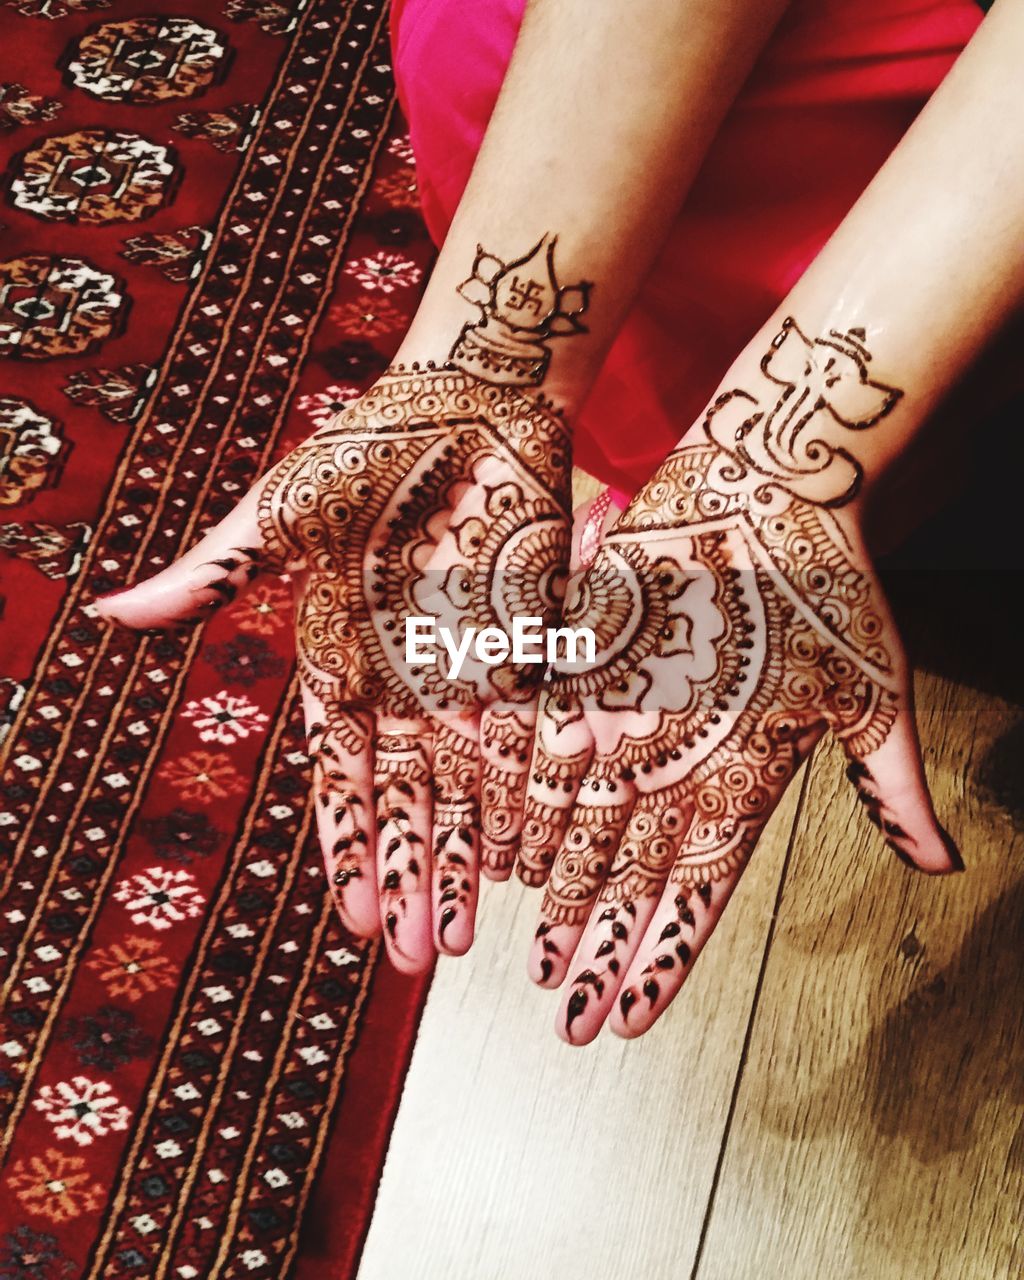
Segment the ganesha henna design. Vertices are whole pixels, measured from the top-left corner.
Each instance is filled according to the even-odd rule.
[[[791,317],[787,317],[760,364],[765,377],[782,389],[772,399],[735,389],[716,398],[705,424],[709,436],[758,478],[767,477],[787,487],[791,492],[827,506],[842,506],[856,494],[863,478],[860,464],[843,446],[830,439],[835,424],[854,431],[876,425],[898,403],[903,391],[871,378],[867,369],[872,357],[864,345],[866,334],[861,327],[842,333],[831,329],[826,336],[811,340],[804,335]]]
[[[843,444],[843,433],[872,426],[892,410],[903,393],[867,373],[871,359],[861,329],[810,340],[787,318],[760,365],[771,389],[730,391],[714,400],[703,424],[704,441],[679,446],[623,514],[572,591],[563,622],[595,631],[596,663],[555,662],[544,697],[524,820],[520,873],[528,883],[547,883],[530,967],[537,981],[557,986],[576,954],[576,975],[562,1007],[566,1038],[593,1035],[623,985],[617,1015],[627,1021],[637,1004],[651,1012],[696,956],[786,786],[821,733],[831,729],[843,743],[867,811],[904,859],[913,862],[914,840],[871,787],[863,759],[882,748],[901,710],[906,676],[875,581],[834,509],[850,501],[861,481],[861,466]],[[643,968],[624,977],[638,946],[644,954]]]
[[[363,873],[351,803],[350,764],[370,749],[372,713],[404,728],[417,725],[416,758],[433,781],[421,803],[427,816],[417,828],[392,817],[410,805],[402,787],[420,788],[421,778],[377,778],[377,811],[385,932],[399,953],[403,926],[417,897],[428,902],[432,874],[438,895],[436,933],[440,944],[465,950],[457,917],[475,910],[475,888],[466,888],[465,864],[478,860],[481,824],[488,859],[507,868],[514,856],[532,733],[534,699],[543,668],[532,664],[466,662],[456,679],[443,651],[434,663],[405,661],[405,624],[408,616],[433,616],[456,633],[495,626],[510,633],[515,616],[557,620],[568,556],[569,437],[565,422],[549,403],[517,389],[483,382],[460,369],[428,367],[390,370],[371,391],[282,461],[265,481],[257,508],[264,565],[302,571],[296,609],[298,670],[319,722],[310,742],[319,786],[330,798],[320,806],[322,844],[337,860],[333,884],[342,891]],[[392,735],[376,739],[377,759],[410,765],[412,744]]]
[[[560,286],[555,271],[554,260],[557,238],[546,235],[522,257],[506,263],[479,246],[470,277],[459,286],[459,295],[479,308],[480,320],[464,326],[448,357],[452,364],[489,382],[510,385],[540,385],[546,374],[550,359],[549,338],[587,332],[579,318],[587,309],[591,284],[583,281],[571,286]]]

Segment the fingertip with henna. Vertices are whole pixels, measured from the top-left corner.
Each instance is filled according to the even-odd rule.
[[[966,872],[966,867],[962,855],[957,845],[946,829],[940,826],[939,831],[951,863],[953,872]]]

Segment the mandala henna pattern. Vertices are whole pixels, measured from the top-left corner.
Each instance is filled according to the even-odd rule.
[[[476,755],[476,719],[482,706],[528,704],[544,669],[535,665],[467,663],[456,680],[443,654],[434,665],[405,662],[405,621],[410,616],[439,616],[454,632],[496,626],[510,633],[514,616],[557,617],[568,556],[569,439],[565,422],[548,402],[514,387],[489,384],[458,368],[429,366],[389,370],[371,391],[325,426],[269,473],[257,508],[264,564],[282,571],[302,567],[306,572],[297,605],[298,663],[303,682],[324,710],[324,724],[311,744],[318,778],[329,788],[332,807],[347,785],[324,744],[343,742],[346,754],[361,755],[372,743],[372,719],[367,712],[431,726],[420,746],[424,768],[443,780],[446,791],[436,797],[435,856],[442,870],[445,927],[465,902],[461,870],[479,826],[479,780],[466,776],[466,762]],[[530,730],[510,711],[492,725],[502,740],[487,757],[485,785],[489,848],[500,847],[527,768]],[[385,822],[378,837],[390,851],[381,861],[386,927],[398,931],[410,894],[428,889],[431,866],[406,823]],[[402,788],[420,781],[388,776],[378,781],[378,822],[404,807]],[[379,762],[404,760],[393,737],[377,743]],[[348,844],[336,875],[351,876],[357,851]],[[325,843],[353,840],[349,818],[344,828]]]
[[[461,625],[511,627],[511,618],[523,610],[554,618],[567,547],[568,435],[562,419],[549,405],[512,389],[488,385],[460,371],[430,368],[388,372],[375,388],[290,455],[267,478],[258,508],[265,563],[282,570],[302,564],[311,575],[299,613],[300,659],[311,690],[324,699],[372,703],[393,715],[411,716],[449,706],[473,706],[476,694],[470,680],[451,680],[440,662],[433,671],[409,669],[391,653],[404,646],[405,617],[426,610],[436,592]],[[445,570],[435,567],[439,541],[452,525],[461,491],[472,483],[486,493],[483,509],[452,528],[455,563]],[[533,694],[534,669],[494,669],[495,694],[523,702]]]
[[[703,424],[704,441],[679,447],[621,517],[572,593],[565,624],[595,630],[598,660],[591,665],[555,663],[545,698],[527,808],[525,878],[540,883],[551,870],[541,914],[540,969],[548,974],[567,941],[557,926],[581,927],[594,911],[595,960],[576,975],[566,1009],[567,1032],[618,971],[641,903],[674,884],[677,919],[669,921],[641,987],[623,992],[622,1016],[640,999],[657,999],[660,972],[690,963],[692,929],[711,902],[715,883],[734,876],[748,858],[768,816],[812,743],[827,727],[843,741],[870,814],[897,845],[908,836],[878,811],[861,758],[883,744],[896,717],[902,681],[885,638],[884,614],[871,575],[860,564],[834,509],[850,501],[861,483],[861,466],[843,443],[843,433],[870,428],[897,405],[902,392],[869,375],[870,356],[861,329],[810,340],[787,318],[760,365],[766,391],[732,390],[714,400]],[[583,719],[591,726],[600,747],[588,770],[606,788],[613,776],[635,791],[634,802],[615,809],[612,846],[598,850],[594,841],[613,827],[612,813],[588,803],[586,780],[572,796],[581,763],[560,745],[570,726]],[[553,803],[544,792],[551,782],[570,799]]]

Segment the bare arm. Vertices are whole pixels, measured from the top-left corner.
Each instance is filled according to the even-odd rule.
[[[740,365],[748,365],[787,314],[815,334],[863,329],[865,346],[876,354],[877,367],[892,375],[904,394],[878,430],[843,433],[842,443],[863,468],[867,488],[898,455],[1024,300],[1024,150],[1021,146],[1024,106],[1020,68],[1024,57],[1024,2],[999,0],[924,110],[807,272],[737,361],[724,383],[734,383]]]
[[[922,769],[906,657],[868,558],[861,530],[863,500],[1024,298],[1024,153],[1020,145],[1024,1],[1000,0],[952,72],[810,269],[731,366],[706,411],[610,530],[567,619],[605,636],[605,648],[583,674],[563,663],[544,702],[531,772],[519,868],[527,882],[547,884],[530,962],[533,979],[551,987],[569,978],[555,1026],[573,1044],[591,1040],[605,1020],[623,1036],[641,1035],[675,996],[723,911],[767,821],[803,759],[826,731],[841,740],[864,812],[902,863],[935,875],[964,869],[963,860],[933,811]]]
[[[560,283],[591,282],[594,288],[582,320],[587,335],[551,343],[551,364],[543,390],[572,409],[589,387],[635,293],[662,244],[719,125],[784,8],[786,0],[633,0],[625,7],[620,0],[531,0],[502,90],[469,182],[417,315],[398,356],[399,361],[443,359],[470,314],[456,292],[469,273],[479,246],[505,261],[524,255],[545,236],[557,236],[555,264]],[[543,283],[535,262],[524,277]],[[532,313],[523,308],[517,318],[528,324]]]

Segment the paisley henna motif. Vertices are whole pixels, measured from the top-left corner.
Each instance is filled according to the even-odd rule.
[[[450,930],[460,917],[471,919],[475,911],[474,882],[470,877],[471,866],[479,855],[480,799],[480,779],[478,759],[459,734],[444,725],[438,733],[433,756],[433,824],[434,840],[433,859],[438,892],[436,929],[441,945],[451,942]],[[470,941],[468,937],[457,948],[463,951]]]
[[[340,891],[354,880],[364,878],[372,853],[370,834],[371,815],[367,813],[364,798],[354,784],[346,763],[369,745],[373,734],[369,718],[352,712],[339,715],[332,731],[325,723],[315,722],[309,726],[307,736],[308,750],[313,766],[313,793],[319,816],[329,824],[332,834],[329,846],[324,850],[331,884]]]
[[[416,736],[395,733],[382,735],[377,739],[374,778],[374,791],[377,808],[377,839],[381,913],[386,934],[394,951],[406,959],[412,958],[403,948],[399,927],[409,919],[411,899],[423,891],[429,853],[424,832],[417,829],[416,810],[423,810],[429,794],[430,762],[423,744]]]
[[[213,560],[200,564],[192,575],[191,590],[196,599],[195,613],[180,620],[183,625],[194,625],[204,621],[217,610],[233,601],[240,590],[257,576],[261,568],[261,551],[252,547],[231,547],[228,553]]]
[[[698,887],[696,895],[683,892],[676,894],[673,901],[674,915],[659,931],[654,955],[641,971],[639,984],[627,986],[619,996],[619,1008],[624,1021],[628,1023],[630,1013],[639,1000],[644,999],[649,1010],[653,1010],[662,994],[662,982],[670,972],[678,979],[693,961],[693,942],[698,926],[693,904],[697,901],[705,912],[711,905],[713,891],[711,885],[705,884]]]

